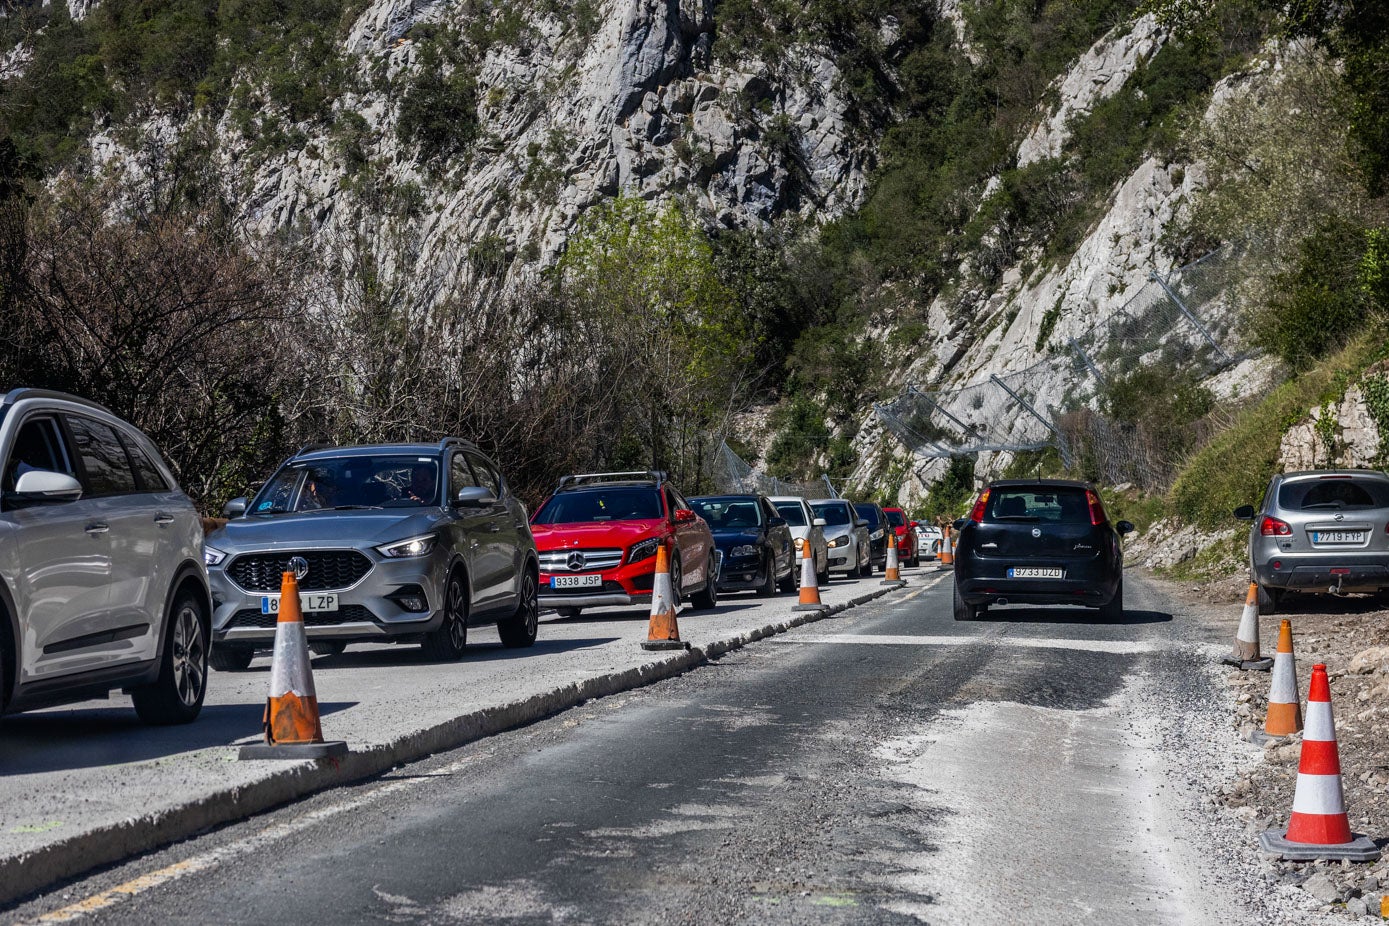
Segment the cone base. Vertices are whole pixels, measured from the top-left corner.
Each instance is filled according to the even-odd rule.
[[[691,648],[690,643],[677,640],[655,640],[649,639],[641,642],[641,648],[645,650],[655,651],[676,650],[687,650]]]
[[[881,586],[899,588],[906,586],[907,582],[901,579],[885,579],[879,583]]]
[[[241,747],[238,756],[239,760],[292,760],[337,758],[348,754],[349,750],[346,741],[327,741],[320,743],[298,744],[250,744]]]
[[[1274,660],[1270,657],[1254,660],[1239,660],[1232,657],[1225,657],[1221,659],[1221,663],[1245,671],[1271,671]]]
[[[1375,861],[1381,857],[1380,849],[1369,837],[1355,834],[1351,842],[1341,844],[1325,845],[1291,842],[1280,831],[1270,830],[1260,834],[1259,840],[1262,851],[1291,861],[1334,860],[1346,859],[1359,862]]]
[[[821,612],[829,610],[829,606],[822,603],[809,603],[805,604],[799,604],[792,607],[792,612]]]

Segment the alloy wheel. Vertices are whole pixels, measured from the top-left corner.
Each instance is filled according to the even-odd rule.
[[[466,615],[464,607],[464,593],[463,584],[460,577],[456,574],[450,578],[448,589],[447,607],[448,611],[448,632],[450,642],[456,651],[461,651],[466,647],[467,630]]]
[[[200,616],[195,608],[190,605],[186,605],[179,610],[176,618],[172,643],[171,661],[176,691],[181,702],[190,707],[198,703],[202,695],[207,669],[207,648]]]

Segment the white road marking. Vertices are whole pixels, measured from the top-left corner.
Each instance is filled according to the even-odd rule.
[[[390,782],[351,799],[312,811],[254,833],[228,844],[143,875],[27,922],[42,924],[71,922],[108,908],[150,890],[217,867],[222,864],[255,852],[326,820],[360,808],[381,798],[419,786],[431,780],[455,774],[478,757],[471,756],[432,772]]]
[[[1118,654],[1131,654],[1162,651],[1167,645],[1151,641],[1094,640],[1058,638],[1038,638],[992,635],[985,636],[857,634],[799,635],[775,638],[772,642],[786,644],[910,645],[919,646],[964,646],[981,645],[1044,649],[1065,649]]]

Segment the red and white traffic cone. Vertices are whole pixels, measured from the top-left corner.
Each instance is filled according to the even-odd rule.
[[[1298,690],[1290,620],[1282,619],[1280,627],[1279,639],[1274,658],[1265,728],[1264,732],[1269,736],[1276,737],[1288,736],[1303,729],[1303,721]]]
[[[1269,671],[1273,665],[1273,659],[1260,656],[1259,613],[1257,598],[1257,585],[1250,583],[1240,622],[1235,637],[1232,654],[1221,661],[1227,664],[1245,670]]]
[[[813,545],[807,539],[798,539],[797,543],[800,550],[802,559],[799,603],[791,610],[803,612],[829,610],[822,602],[819,594]]]
[[[679,634],[675,598],[670,570],[669,552],[664,542],[657,547],[657,553],[647,639],[641,642],[641,648],[648,650],[689,650],[691,644],[681,641]],[[712,575],[708,581],[715,581]]]
[[[1298,774],[1290,822],[1285,834],[1272,830],[1260,834],[1260,844],[1265,851],[1289,860],[1346,859],[1353,861],[1371,861],[1379,858],[1380,850],[1367,836],[1352,834],[1345,808],[1341,773],[1326,666],[1317,663],[1312,672]]]
[[[879,584],[885,586],[900,587],[906,584],[900,577],[900,564],[898,547],[895,529],[889,525],[886,529],[888,545],[884,573],[884,578]]]

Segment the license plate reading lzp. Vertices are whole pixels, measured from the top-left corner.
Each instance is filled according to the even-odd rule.
[[[314,612],[335,612],[339,609],[338,604],[338,596],[334,594],[312,593],[300,593],[300,610],[305,613]],[[278,614],[280,609],[280,596],[262,596],[261,601],[261,614]]]

